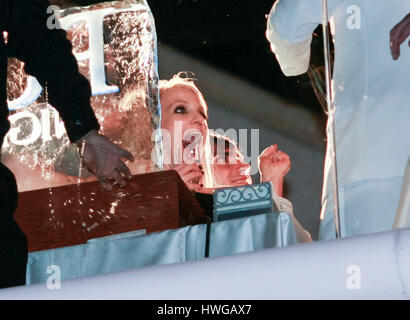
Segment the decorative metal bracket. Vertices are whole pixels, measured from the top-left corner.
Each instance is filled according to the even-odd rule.
[[[274,206],[272,196],[272,187],[270,182],[244,186],[219,189],[214,192],[214,205],[213,222],[255,215],[274,212]]]

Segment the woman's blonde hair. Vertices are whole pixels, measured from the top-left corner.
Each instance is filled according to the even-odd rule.
[[[188,87],[192,89],[205,101],[203,95],[194,82],[198,80],[189,76],[189,72],[183,71],[181,71],[174,75],[173,75],[171,79],[167,80],[160,80],[159,83],[160,97],[168,90],[173,88],[177,86],[184,86]],[[192,75],[194,75],[193,72]]]
[[[202,93],[195,84],[196,78],[193,78],[188,75],[188,72],[182,71],[174,75],[171,79],[167,80],[159,80],[159,88],[160,98],[169,90],[179,86],[187,87],[193,90],[199,97],[203,102],[207,109],[208,107],[206,101]],[[213,154],[211,147],[210,139],[209,134],[209,130],[207,130],[207,134],[204,138],[203,159],[204,180],[203,183],[205,188],[211,188],[215,187],[215,180],[212,168]]]

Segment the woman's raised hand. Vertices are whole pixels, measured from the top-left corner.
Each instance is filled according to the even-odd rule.
[[[204,173],[200,165],[196,164],[179,164],[177,165],[167,165],[166,164],[165,169],[169,170],[173,170],[177,171],[180,176],[187,186],[191,191],[196,191],[204,186],[202,184],[202,179],[204,175]]]
[[[261,182],[272,182],[275,188],[276,192],[278,196],[282,196],[283,192],[283,182],[284,178],[291,168],[291,162],[289,156],[285,153],[283,151],[279,150],[276,144],[266,148],[260,155],[258,159],[258,164],[261,178]]]

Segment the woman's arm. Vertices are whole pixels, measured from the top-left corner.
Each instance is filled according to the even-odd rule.
[[[260,174],[260,182],[271,182],[278,196],[283,196],[283,184],[285,175],[289,172],[291,168],[291,164],[289,156],[285,153],[283,151],[279,150],[277,145],[273,145],[267,148],[259,155],[258,162]]]
[[[310,233],[304,229],[302,225],[299,222],[294,215],[293,210],[293,206],[291,202],[287,199],[282,197],[276,196],[274,196],[273,199],[279,211],[288,213],[291,217],[295,230],[297,237],[299,243],[310,242],[312,242],[312,239]]]
[[[310,235],[297,220],[294,216],[293,211],[293,206],[291,202],[283,197],[283,184],[284,178],[291,168],[291,162],[289,156],[281,150],[279,150],[276,144],[265,149],[258,158],[259,170],[260,170],[261,182],[271,182],[276,192],[273,199],[279,211],[286,212],[290,215],[295,228],[296,234],[299,242],[311,242],[312,240]]]

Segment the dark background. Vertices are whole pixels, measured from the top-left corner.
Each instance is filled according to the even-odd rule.
[[[159,42],[163,42],[247,80],[255,85],[286,98],[291,101],[298,102],[318,113],[322,113],[321,107],[317,100],[307,75],[287,78],[283,75],[265,36],[267,17],[275,0],[149,0],[149,4],[155,18],[158,38]]]
[[[275,0],[147,0],[155,19],[158,40],[198,59],[211,64],[237,76],[261,88],[285,98],[291,102],[297,102],[323,118],[325,117],[323,110],[316,97],[308,76],[287,77],[283,75],[265,36],[267,16]],[[312,46],[312,56],[315,61],[315,66],[322,63],[322,56],[320,30],[316,30]],[[61,6],[86,5],[97,3],[104,1],[77,1],[55,0],[51,2]]]

